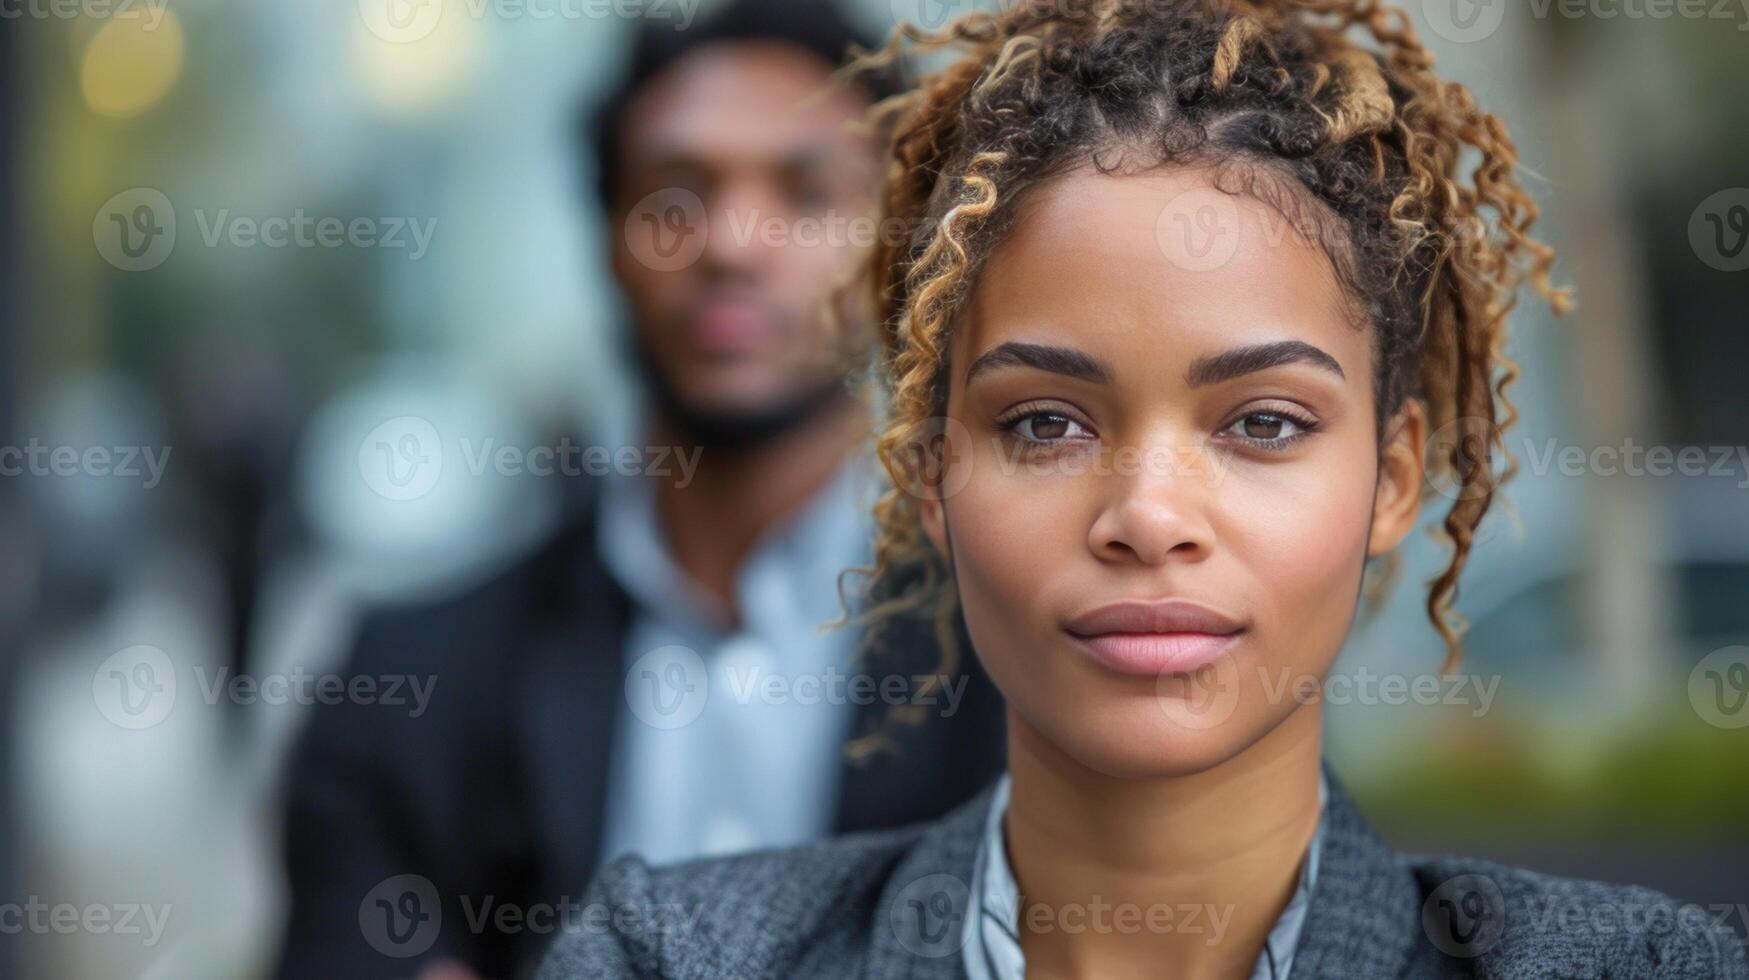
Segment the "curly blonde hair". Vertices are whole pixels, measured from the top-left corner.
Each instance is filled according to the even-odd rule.
[[[1442,526],[1453,547],[1450,563],[1430,582],[1426,610],[1447,647],[1446,671],[1461,662],[1463,622],[1451,609],[1476,528],[1515,466],[1502,437],[1517,415],[1505,392],[1519,371],[1503,352],[1508,317],[1525,282],[1563,313],[1571,298],[1549,282],[1555,252],[1529,235],[1539,210],[1517,181],[1517,150],[1500,119],[1479,109],[1468,88],[1441,79],[1403,10],[1370,0],[1014,0],[1007,10],[969,14],[936,33],[902,25],[879,51],[859,53],[845,73],[892,69],[916,54],[956,50],[962,57],[874,108],[871,119],[888,150],[881,217],[912,232],[878,246],[866,281],[888,414],[876,448],[893,484],[878,502],[875,564],[867,569],[870,633],[904,612],[933,613],[948,674],[957,663],[951,571],[922,535],[919,493],[946,408],[947,358],[953,326],[1026,188],[1113,154],[1145,150],[1154,163],[1240,168],[1253,175],[1243,191],[1258,193],[1259,173],[1288,185],[1339,226],[1340,248],[1325,240],[1345,292],[1373,332],[1380,427],[1409,397],[1423,401],[1432,431],[1464,433],[1428,458],[1429,483],[1441,482],[1453,499]]]

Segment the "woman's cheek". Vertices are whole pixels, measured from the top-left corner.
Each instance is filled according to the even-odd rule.
[[[1070,573],[1085,556],[1086,529],[1080,514],[1083,478],[1052,473],[1034,473],[990,449],[973,456],[973,472],[962,488],[944,503],[962,609],[975,639],[991,638],[997,642],[979,647],[990,658],[1012,657],[1056,633],[1056,623],[1048,622],[1053,579]]]
[[[1350,626],[1364,562],[1366,540],[1371,520],[1372,491],[1361,469],[1343,465],[1305,474],[1288,493],[1279,487],[1265,488],[1238,482],[1223,488],[1225,543],[1256,585],[1253,614],[1269,640],[1263,659],[1301,672],[1321,675],[1340,648]]]

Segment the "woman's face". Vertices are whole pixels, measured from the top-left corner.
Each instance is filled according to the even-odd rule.
[[[1329,259],[1266,204],[1214,191],[1203,170],[1160,169],[1135,176],[1074,172],[1031,190],[1011,231],[989,259],[952,344],[948,429],[953,438],[939,498],[924,504],[925,530],[951,561],[970,637],[1019,722],[1089,768],[1115,776],[1179,775],[1208,769],[1253,745],[1303,707],[1307,682],[1322,682],[1351,625],[1366,558],[1392,549],[1415,523],[1424,425],[1416,407],[1388,423],[1383,452],[1375,424],[1370,338],[1349,316]]]

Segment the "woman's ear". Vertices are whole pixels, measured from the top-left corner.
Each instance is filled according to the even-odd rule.
[[[1368,554],[1369,558],[1385,554],[1395,549],[1414,527],[1419,517],[1420,503],[1426,464],[1425,455],[1427,424],[1425,409],[1418,400],[1410,398],[1388,423],[1387,436],[1381,448],[1379,475],[1376,487]]]
[[[968,464],[970,457],[969,436],[960,424],[945,417],[930,419],[923,434],[909,449],[913,468],[906,486],[918,500],[919,518],[926,536],[951,568],[950,541],[946,525],[945,504],[947,497],[964,486],[963,474],[952,468]]]

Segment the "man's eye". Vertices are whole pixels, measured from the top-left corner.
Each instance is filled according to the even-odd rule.
[[[1041,443],[1086,437],[1090,435],[1084,427],[1063,415],[1050,413],[1034,413],[1015,420],[1009,428],[1027,442]]]
[[[829,210],[833,202],[832,193],[819,185],[806,184],[792,187],[789,192],[789,205],[799,213],[817,213]]]

